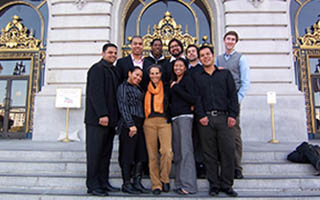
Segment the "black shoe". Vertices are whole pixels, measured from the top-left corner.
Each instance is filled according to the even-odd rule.
[[[213,187],[212,187],[209,192],[209,196],[213,196],[213,197],[218,195],[219,193],[219,188]]]
[[[140,192],[133,187],[131,183],[126,183],[122,185],[122,192],[132,194],[140,194]]]
[[[136,182],[138,183],[134,183],[133,186],[136,190],[142,193],[145,193],[146,194],[151,192],[151,190],[144,187],[141,183],[142,182]]]
[[[234,173],[234,178],[237,179],[243,179],[244,178],[241,170],[237,170],[237,168]]]
[[[181,188],[176,188],[178,189],[174,189],[173,191],[178,194],[181,195],[187,195],[187,193],[184,193]]]
[[[156,189],[152,190],[152,193],[155,195],[160,195],[161,194],[161,190],[159,189]]]
[[[238,195],[239,194],[232,189],[234,188],[224,188],[226,189],[222,189],[220,190],[228,195],[228,196],[233,197],[237,197]]]
[[[120,188],[116,187],[113,187],[108,181],[107,183],[103,185],[103,189],[107,191],[108,192],[120,192]]]
[[[163,192],[167,192],[166,193],[170,191],[170,183],[162,183],[162,188]]]
[[[96,189],[92,190],[88,189],[87,192],[89,194],[96,196],[108,196],[109,195],[108,192],[102,189]]]

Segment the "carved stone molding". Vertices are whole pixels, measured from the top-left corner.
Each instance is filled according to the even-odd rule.
[[[86,3],[87,5],[87,0],[75,0],[74,3],[76,4],[77,8],[81,10],[85,5]]]
[[[257,7],[265,1],[263,0],[247,0],[255,7]]]

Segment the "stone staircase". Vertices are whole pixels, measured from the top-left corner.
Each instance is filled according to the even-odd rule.
[[[52,200],[123,199],[159,199],[163,200],[168,199],[210,199],[207,194],[208,188],[208,182],[204,179],[198,179],[198,187],[199,191],[196,195],[180,196],[172,192],[166,193],[162,193],[159,197],[155,197],[151,194],[146,194],[135,196],[122,193],[110,193],[111,196],[102,198],[90,196],[86,194],[85,180],[86,168],[84,144],[80,143],[38,142],[27,140],[21,140],[17,141],[0,141],[0,199],[7,200],[15,199],[20,200]],[[239,198],[230,198],[221,192],[217,198],[228,199],[295,199],[320,199],[320,177],[315,176],[316,172],[310,164],[297,164],[286,161],[287,154],[295,148],[298,144],[266,144],[260,143],[248,142],[244,144],[243,167],[243,171],[245,178],[241,180],[235,180],[234,188],[239,194]],[[111,178],[110,182],[114,185],[120,187],[122,183],[119,166],[117,162],[117,151],[114,151],[112,158],[111,171]],[[151,183],[149,179],[143,179],[144,185],[151,187]],[[173,187],[173,179],[171,184]]]

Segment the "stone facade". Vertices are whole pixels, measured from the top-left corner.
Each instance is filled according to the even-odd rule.
[[[247,57],[251,70],[251,87],[241,106],[241,123],[244,141],[268,141],[271,137],[271,124],[270,111],[266,96],[266,91],[275,91],[277,95],[277,103],[275,107],[275,124],[277,137],[281,142],[288,141],[300,141],[307,140],[306,117],[304,98],[303,93],[299,92],[295,84],[293,64],[291,33],[289,10],[290,1],[276,0],[253,1],[235,0],[209,0],[208,3],[213,11],[215,18],[215,48],[217,53],[223,53],[223,34],[229,30],[236,30],[241,38],[236,49]],[[64,1],[56,0],[48,0],[49,18],[45,85],[41,92],[36,95],[34,122],[33,140],[57,140],[60,131],[64,131],[65,125],[65,110],[55,108],[55,98],[56,88],[67,87],[83,88],[83,100],[84,96],[87,71],[92,64],[100,59],[101,46],[106,42],[111,41],[121,46],[121,26],[122,12],[129,0],[94,0],[80,1],[68,0]],[[83,121],[84,103],[82,100],[82,109],[71,110],[70,114],[69,131],[79,130],[80,139],[84,139],[85,134]]]

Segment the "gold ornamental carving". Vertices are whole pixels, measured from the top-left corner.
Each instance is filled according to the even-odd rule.
[[[192,44],[196,44],[197,40],[196,37],[194,37],[188,33],[188,28],[187,24],[184,32],[185,33],[183,33],[181,24],[177,24],[176,22],[169,11],[166,12],[165,12],[164,16],[158,23],[153,25],[153,32],[151,35],[150,24],[148,27],[147,32],[148,33],[143,36],[144,55],[146,56],[150,53],[148,53],[151,49],[150,44],[152,40],[158,38],[162,40],[163,44],[163,52],[165,56],[169,56],[168,48],[168,44],[171,39],[175,38],[181,41],[185,49],[188,45]],[[131,43],[132,37],[127,37],[129,44],[123,46],[123,55],[126,56],[130,54],[131,48],[130,41]]]
[[[153,39],[157,38],[161,38],[163,43],[164,49],[168,49],[168,44],[171,39],[175,38],[181,41],[184,47],[186,47],[190,44],[195,44],[196,42],[196,38],[191,36],[188,32],[188,27],[186,24],[185,33],[182,32],[182,26],[181,24],[177,24],[169,11],[166,11],[164,15],[163,19],[160,20],[158,24],[154,24],[153,29],[153,34],[151,35],[150,31],[150,27],[148,27],[147,34],[143,36],[144,42],[145,47],[150,47],[150,43]]]
[[[3,50],[39,50],[41,41],[35,38],[34,38],[32,29],[28,30],[21,22],[22,21],[19,16],[14,16],[12,17],[12,21],[7,24],[5,28],[2,28],[0,38],[0,51]]]
[[[316,48],[320,48],[320,20],[318,20],[312,27],[312,31],[309,27],[308,29],[307,27],[306,34],[301,37],[299,37],[299,44],[300,48],[311,49]]]

